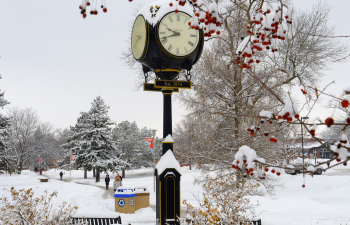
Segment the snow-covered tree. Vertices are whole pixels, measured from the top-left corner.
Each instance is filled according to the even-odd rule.
[[[135,121],[130,123],[129,121],[123,121],[117,125],[115,129],[113,129],[113,138],[116,143],[117,149],[123,152],[124,156],[123,157],[129,164],[131,169],[150,166],[153,158],[148,146],[144,138],[148,137],[152,137],[151,131],[147,128],[139,129]]]
[[[0,167],[7,171],[11,173],[15,170],[15,165],[14,163],[15,159],[10,154],[9,144],[10,132],[9,130],[10,126],[10,119],[2,114],[0,112]],[[2,108],[9,103],[4,97],[4,92],[0,92],[0,108]],[[2,171],[0,171],[1,175]],[[1,75],[0,78],[1,80]]]
[[[92,105],[89,111],[85,113],[81,113],[81,115],[78,119],[76,126],[71,128],[72,134],[67,144],[62,147],[67,148],[66,155],[73,153],[77,156],[75,165],[82,166],[86,169],[96,169],[97,172],[96,177],[96,182],[99,182],[100,178],[100,172],[117,171],[125,168],[128,164],[122,159],[123,153],[116,147],[112,138],[111,127],[114,123],[110,119],[108,115],[108,107],[99,95],[92,103]]]
[[[33,135],[39,123],[39,119],[36,113],[33,109],[29,108],[21,109],[17,108],[13,108],[9,110],[9,115],[11,122],[11,147],[13,148],[17,163],[17,168],[20,174],[23,166],[31,156],[33,152],[32,141]]]

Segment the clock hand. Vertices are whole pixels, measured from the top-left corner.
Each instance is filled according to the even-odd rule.
[[[175,35],[176,33],[178,37],[180,34],[180,32],[178,32],[174,31],[167,27],[166,28],[166,29],[174,33]]]
[[[138,38],[135,43],[133,47],[135,47],[137,43],[141,38],[142,37],[138,35],[137,34]]]

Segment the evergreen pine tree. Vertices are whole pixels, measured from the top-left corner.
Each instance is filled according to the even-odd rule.
[[[10,125],[10,119],[6,117],[2,114],[0,112],[0,167],[7,171],[11,173],[11,172],[15,170],[14,158],[9,155],[9,139],[10,131],[9,133]],[[4,99],[4,92],[0,92],[0,107],[2,108],[9,103],[8,101]],[[0,174],[2,173],[0,170]],[[1,80],[1,75],[0,78]]]
[[[100,178],[100,172],[106,172],[110,171],[115,172],[126,167],[127,163],[121,158],[122,154],[116,147],[112,138],[110,126],[114,124],[110,119],[108,115],[108,111],[109,107],[105,105],[104,100],[99,96],[93,101],[89,112],[85,113],[81,113],[81,115],[78,119],[76,126],[71,129],[73,133],[68,143],[64,146],[66,149],[66,155],[73,153],[77,156],[75,164],[79,166],[82,166],[86,169],[96,169],[97,172],[96,177],[96,182],[99,182]]]

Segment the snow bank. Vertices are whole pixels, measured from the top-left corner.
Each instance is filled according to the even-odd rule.
[[[169,149],[161,158],[158,163],[156,167],[159,175],[160,174],[166,169],[168,168],[172,168],[176,169],[181,175],[181,169],[180,165],[176,159],[172,151]]]

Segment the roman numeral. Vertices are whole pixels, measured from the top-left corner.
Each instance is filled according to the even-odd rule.
[[[190,41],[187,43],[193,47],[195,45]]]
[[[186,20],[184,21],[184,25],[188,19],[187,17]]]
[[[190,34],[190,37],[196,37],[196,35],[192,34]]]
[[[166,32],[160,32],[160,34],[166,34]]]
[[[171,51],[172,47],[172,45],[169,45],[168,50],[169,51]]]
[[[166,38],[162,38],[164,39],[161,39],[161,41],[163,45],[167,43],[167,39]]]
[[[169,17],[168,17],[171,22],[173,22],[173,21],[170,15]]]
[[[176,48],[176,54],[179,54],[179,48]]]
[[[176,15],[177,19],[177,21],[180,21],[180,15]]]
[[[188,51],[184,46],[185,51],[188,52]]]

